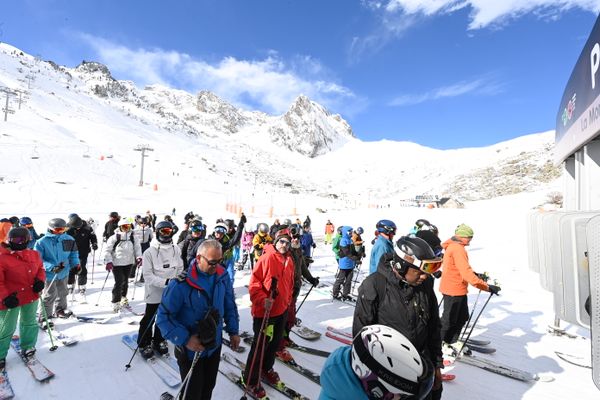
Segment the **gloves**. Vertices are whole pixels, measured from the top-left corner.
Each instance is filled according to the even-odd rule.
[[[94,251],[98,250],[98,246],[97,243],[92,243],[92,248]]]
[[[316,242],[315,244],[313,241],[312,246],[313,249],[316,248]]]
[[[139,268],[142,264],[142,259],[143,258],[139,257],[137,258],[136,259],[136,266]]]
[[[2,300],[2,304],[3,303],[5,307],[9,309],[17,307],[19,303],[16,292],[14,292]]]
[[[489,280],[489,274],[488,276],[487,272],[483,272],[485,273],[476,273],[477,277],[486,282]]]
[[[496,285],[489,285],[489,292],[491,292],[492,294],[499,295],[497,294],[501,291],[501,287]]]
[[[165,286],[168,286],[170,279],[166,279],[165,284]]]
[[[240,221],[243,225],[244,224],[247,222],[247,216],[246,218],[245,214],[242,213],[241,218],[240,216]]]
[[[106,264],[106,271],[108,271],[109,272],[113,270],[113,264],[114,263],[110,262]]]
[[[317,287],[319,284],[319,277],[313,277],[313,279],[309,282],[313,285],[311,286]]]
[[[211,309],[206,315],[203,320],[198,323],[197,335],[201,343],[206,349],[210,349],[216,347],[216,340],[218,320],[220,319],[220,315],[216,309]]]
[[[64,262],[62,262],[58,265],[53,267],[51,271],[56,274],[64,269]]]
[[[35,293],[39,293],[42,292],[45,286],[44,282],[36,278],[35,278],[33,283],[32,288]]]
[[[80,265],[79,264],[75,266],[70,270],[76,275],[79,275],[82,269]]]

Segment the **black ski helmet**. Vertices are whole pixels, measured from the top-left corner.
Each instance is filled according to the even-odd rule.
[[[437,258],[433,250],[429,244],[424,240],[418,237],[414,236],[403,236],[398,239],[396,243],[399,249],[404,253],[410,256],[412,256],[420,260],[433,260]]]
[[[428,220],[424,219],[419,219],[415,222],[415,226],[416,230],[420,230],[424,228],[424,227],[428,227],[432,225],[431,224]]]
[[[19,218],[17,216],[13,216],[9,218],[10,223],[14,226],[12,227],[18,227],[20,224]]]
[[[297,238],[303,235],[303,231],[300,225],[298,224],[292,224],[289,228],[290,233],[292,237],[293,238]]]
[[[67,224],[65,220],[61,218],[54,218],[49,221],[48,226],[49,230],[53,231],[52,230],[60,228],[67,228]]]
[[[82,227],[84,223],[82,219],[76,214],[74,214],[75,216],[69,218],[68,225],[71,229],[72,228],[78,229]]]
[[[14,251],[18,251],[26,249],[28,244],[31,239],[31,236],[28,229],[23,227],[14,227],[9,230],[8,235],[8,244],[10,249]]]
[[[176,231],[173,224],[166,220],[156,223],[155,229],[156,233],[156,237],[159,242],[163,244],[168,244],[172,242],[172,239]]]

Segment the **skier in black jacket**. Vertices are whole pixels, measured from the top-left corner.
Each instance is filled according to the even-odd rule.
[[[416,237],[401,237],[396,244],[406,254],[403,259],[395,253],[387,253],[382,256],[378,264],[377,271],[365,279],[358,290],[358,296],[353,323],[353,335],[357,334],[365,325],[382,324],[399,331],[409,339],[416,349],[429,358],[435,367],[435,383],[429,399],[433,400],[440,399],[442,391],[441,372],[443,365],[441,341],[441,327],[437,300],[433,288],[433,278],[429,276],[441,268],[441,258],[437,257],[426,241]],[[413,264],[416,258],[420,259],[420,266]]]
[[[79,258],[81,269],[78,275],[78,283],[79,295],[83,296],[86,290],[87,276],[87,270],[86,266],[88,257],[91,250],[98,250],[97,238],[91,227],[76,214],[72,214],[69,219],[68,224],[69,229],[66,233],[74,238],[76,243],[79,254]],[[73,292],[75,277],[75,269],[71,269],[67,280],[69,293]]]
[[[111,212],[109,215],[109,219],[105,224],[105,226],[103,234],[103,241],[105,242],[113,235],[115,231],[118,227],[118,223],[121,218],[118,213],[119,212]]]

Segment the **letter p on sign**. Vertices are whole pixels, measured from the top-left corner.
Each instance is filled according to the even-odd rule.
[[[591,73],[592,89],[596,88],[595,87],[595,75],[598,70],[600,66],[600,46],[597,42],[592,49],[592,50],[590,54],[591,68]]]

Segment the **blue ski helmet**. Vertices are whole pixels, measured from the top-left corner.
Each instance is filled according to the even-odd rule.
[[[395,223],[393,221],[389,220],[380,220],[376,225],[377,231],[384,234],[391,235],[395,234],[397,228]]]

